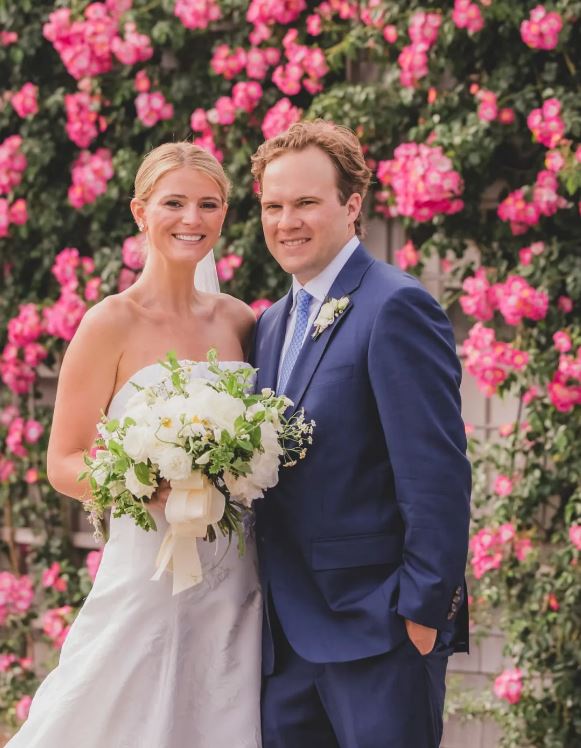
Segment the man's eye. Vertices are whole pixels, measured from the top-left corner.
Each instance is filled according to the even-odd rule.
[[[265,210],[269,211],[271,212],[275,210],[280,209],[280,206],[275,204],[270,204],[266,206],[265,205]]]
[[[309,205],[314,204],[315,201],[311,200],[302,200],[301,202],[300,200],[300,205]]]

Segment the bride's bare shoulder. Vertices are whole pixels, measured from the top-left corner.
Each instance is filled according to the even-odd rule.
[[[236,328],[246,332],[254,327],[256,321],[256,317],[252,309],[242,300],[228,294],[220,293],[218,297],[218,313],[231,321]]]
[[[134,308],[134,302],[120,294],[115,294],[106,297],[88,310],[83,317],[76,336],[85,337],[90,336],[97,346],[101,340],[109,344],[124,337],[135,313]]]

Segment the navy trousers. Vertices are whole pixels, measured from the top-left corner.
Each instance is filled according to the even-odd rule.
[[[423,657],[408,639],[395,649],[385,654],[361,660],[343,663],[316,664],[305,661],[290,646],[275,616],[275,672],[264,679],[262,699],[263,748],[438,748],[442,735],[446,667],[451,648],[438,641],[433,651]]]

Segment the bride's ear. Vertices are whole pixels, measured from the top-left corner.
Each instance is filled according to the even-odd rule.
[[[145,224],[145,204],[140,200],[136,198],[133,198],[130,203],[130,208],[133,216],[140,231],[144,230]]]

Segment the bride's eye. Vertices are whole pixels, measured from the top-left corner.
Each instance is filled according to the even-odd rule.
[[[166,205],[173,208],[177,208],[182,207],[182,205],[180,201],[176,200],[169,200],[164,204]]]
[[[213,210],[219,208],[218,204],[212,201],[208,201],[201,204],[202,209]]]

